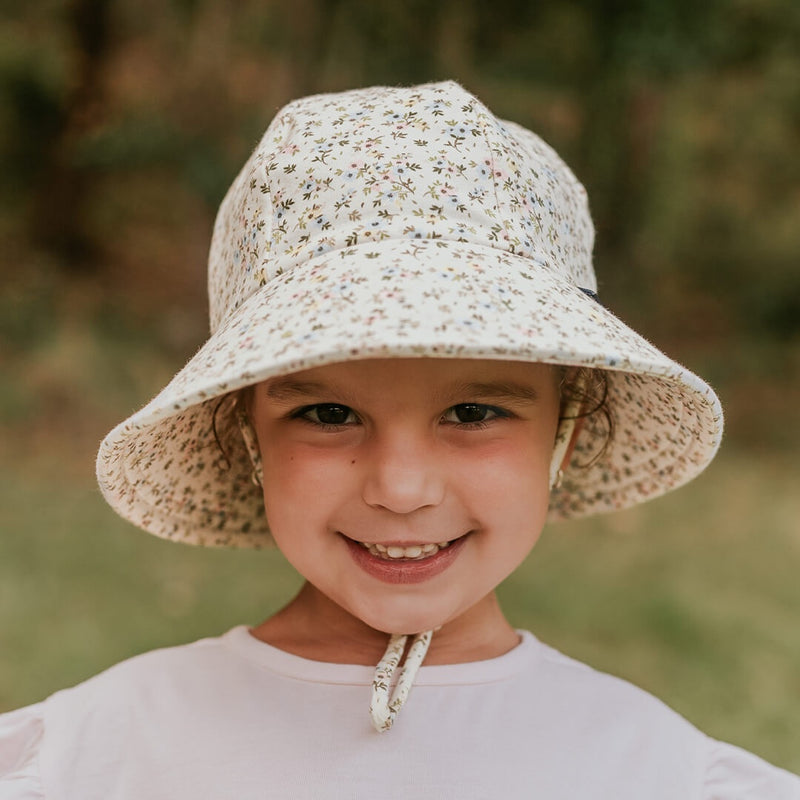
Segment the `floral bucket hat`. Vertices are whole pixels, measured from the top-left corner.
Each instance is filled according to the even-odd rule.
[[[273,376],[346,360],[390,357],[485,358],[596,368],[606,371],[608,407],[615,421],[612,438],[600,414],[586,419],[561,484],[551,492],[550,520],[629,507],[690,481],[710,462],[721,440],[722,416],[718,398],[707,384],[635,333],[598,302],[591,256],[594,234],[584,189],[558,155],[532,132],[497,118],[477,99],[452,81],[406,88],[377,87],[301,99],[287,105],[277,115],[225,197],[216,220],[209,259],[210,339],[151,402],[107,434],[96,462],[102,494],[119,514],[155,535],[194,544],[256,547],[271,542],[260,488],[251,482],[251,460],[228,401],[237,390]]]

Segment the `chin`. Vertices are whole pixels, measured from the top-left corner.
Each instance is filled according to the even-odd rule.
[[[383,625],[370,625],[376,630],[389,636],[396,634],[402,634],[412,636],[426,631],[438,629],[443,623],[415,625],[410,624],[406,625],[399,623],[395,626]]]
[[[450,619],[444,614],[432,614],[430,609],[424,610],[414,613],[397,611],[393,613],[377,613],[373,608],[372,613],[359,615],[360,619],[371,628],[389,635],[394,634],[415,634],[439,628]]]

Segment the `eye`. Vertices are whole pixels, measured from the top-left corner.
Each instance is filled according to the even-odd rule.
[[[305,407],[296,412],[296,416],[317,424],[325,426],[340,426],[353,423],[358,421],[353,411],[347,406],[331,403],[323,403]]]
[[[490,421],[496,418],[510,416],[505,412],[492,406],[476,403],[462,403],[454,406],[446,411],[442,418],[446,421],[452,423],[466,425],[479,425]]]

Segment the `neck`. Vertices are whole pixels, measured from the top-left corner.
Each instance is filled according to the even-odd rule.
[[[317,661],[374,665],[382,657],[388,642],[387,634],[372,628],[337,605],[307,582],[295,598],[283,609],[252,630],[256,638],[287,652]],[[518,645],[519,637],[505,618],[493,591],[458,617],[446,623],[435,632],[425,661],[426,665],[461,663],[498,657]]]

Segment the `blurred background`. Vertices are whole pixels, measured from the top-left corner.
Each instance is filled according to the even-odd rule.
[[[717,462],[689,488],[625,513],[554,527],[500,593],[512,620],[564,651],[651,690],[713,736],[737,743],[800,772],[800,511],[797,452],[800,436],[800,4],[793,0],[423,0],[29,0],[3,0],[0,36],[0,533],[0,711],[39,699],[136,652],[218,633],[239,622],[255,623],[288,600],[299,581],[276,553],[209,552],[155,540],[116,518],[101,500],[92,476],[95,448],[106,431],[154,394],[206,337],[205,259],[215,210],[227,187],[279,106],[300,95],[380,83],[401,84],[455,77],[497,112],[538,132],[560,152],[587,187],[598,231],[596,258],[601,300],[631,325],[716,385],[727,411],[727,438]]]

